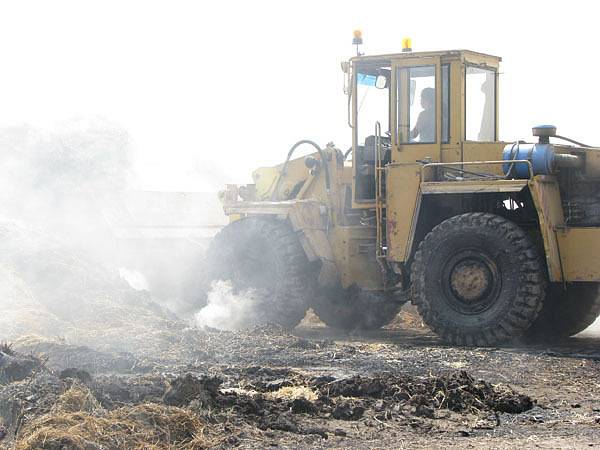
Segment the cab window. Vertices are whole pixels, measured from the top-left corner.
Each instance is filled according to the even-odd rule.
[[[385,86],[381,87],[377,85],[378,76],[376,75],[359,72],[357,75],[357,94],[356,99],[357,119],[357,142],[363,145],[367,137],[375,134],[375,126],[378,121],[385,132],[389,129],[388,123],[389,111],[389,89]]]
[[[358,66],[356,74],[356,95],[354,99],[356,111],[356,117],[354,126],[355,132],[355,152],[353,156],[353,164],[355,168],[355,201],[372,201],[375,197],[375,167],[379,150],[383,165],[390,161],[390,138],[389,127],[390,105],[390,85],[391,71],[388,64],[381,62],[384,64]],[[379,139],[375,138],[379,132]]]
[[[465,134],[466,140],[472,141],[491,142],[496,140],[496,81],[495,70],[473,66],[466,66],[465,89],[465,109],[466,113],[465,130]]]
[[[436,109],[435,76],[435,65],[430,66],[404,67],[398,69],[398,115],[399,143],[434,143],[436,138],[435,113]]]
[[[398,81],[398,131],[399,143],[403,144],[412,143],[435,143],[437,135],[436,118],[436,105],[438,96],[436,94],[436,68],[433,64],[428,66],[402,67],[398,69],[397,77]],[[441,66],[442,81],[441,85],[442,89],[442,112],[442,142],[447,143],[449,139],[449,65],[445,64]]]

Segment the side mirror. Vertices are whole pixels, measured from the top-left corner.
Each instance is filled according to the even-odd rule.
[[[385,89],[387,86],[388,88],[388,79],[386,76],[382,75],[378,75],[375,82],[375,87],[378,89]]]

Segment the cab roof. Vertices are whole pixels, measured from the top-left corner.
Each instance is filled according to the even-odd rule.
[[[464,50],[449,50],[441,51],[419,52],[405,52],[392,54],[374,55],[364,55],[352,57],[349,61],[358,63],[365,62],[366,64],[379,62],[383,63],[387,61],[418,58],[435,57],[450,59],[461,59],[482,61],[487,61],[492,62],[496,65],[502,60],[501,57],[474,51],[462,49]]]

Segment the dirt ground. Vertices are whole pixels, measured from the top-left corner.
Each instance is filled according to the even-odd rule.
[[[292,332],[273,326],[260,326],[236,332],[194,327],[191,315],[184,320],[155,302],[148,292],[134,290],[115,271],[36,233],[14,227],[0,228],[0,353],[0,448],[68,450],[134,449],[277,448],[581,448],[600,444],[600,337],[582,335],[551,346],[516,343],[500,348],[460,348],[444,345],[424,327],[411,309],[403,310],[389,328],[366,334],[339,334],[327,328],[311,314]]]
[[[600,338],[577,337],[556,345],[515,345],[503,348],[456,348],[443,345],[425,329],[395,327],[361,336],[335,333],[310,319],[292,332],[269,326],[234,332],[195,329],[177,321],[152,352],[147,344],[138,351],[122,352],[71,345],[63,341],[33,337],[17,340],[12,347],[4,347],[4,378],[0,385],[0,444],[5,448],[31,449],[39,448],[189,448],[446,448],[450,446],[461,448],[578,448],[599,445],[600,434]],[[40,360],[23,355],[43,355]],[[137,430],[135,436],[122,430]],[[12,366],[5,361],[11,356]]]

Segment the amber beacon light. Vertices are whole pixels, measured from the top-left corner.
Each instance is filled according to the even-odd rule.
[[[353,35],[353,39],[352,44],[356,46],[356,54],[357,56],[361,56],[360,47],[363,43],[362,34],[361,30],[356,29],[358,30],[354,30]]]

